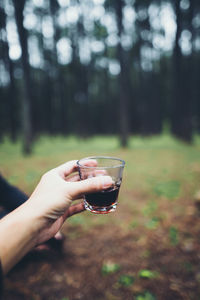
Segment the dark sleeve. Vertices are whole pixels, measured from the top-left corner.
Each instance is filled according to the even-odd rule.
[[[2,298],[3,296],[3,274],[1,264],[1,260],[0,262],[0,299],[4,299]]]
[[[0,205],[5,206],[3,207],[10,211],[12,211],[13,210],[22,204],[28,199],[27,195],[20,190],[14,186],[13,186],[10,184],[0,175]]]

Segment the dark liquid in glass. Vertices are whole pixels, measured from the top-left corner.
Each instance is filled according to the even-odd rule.
[[[117,200],[118,195],[119,191],[120,185],[110,188],[101,192],[93,193],[85,195],[85,199],[90,206],[95,207],[93,206],[100,207],[108,207],[114,204]]]

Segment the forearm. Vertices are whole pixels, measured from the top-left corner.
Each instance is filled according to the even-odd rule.
[[[37,244],[37,237],[41,227],[41,223],[38,216],[35,215],[26,208],[26,205],[22,205],[22,206],[12,212],[5,217],[0,221],[0,255],[2,266],[3,272],[6,273],[29,251]]]
[[[29,251],[38,244],[46,241],[55,235],[61,227],[66,218],[73,214],[83,210],[83,205],[70,207],[72,201],[87,193],[97,192],[108,188],[113,185],[113,179],[109,176],[99,176],[80,181],[67,181],[67,177],[77,171],[77,161],[71,161],[60,166],[46,173],[41,179],[38,185],[29,199],[25,203],[9,214],[0,221],[0,257],[2,264],[3,272],[6,273]]]

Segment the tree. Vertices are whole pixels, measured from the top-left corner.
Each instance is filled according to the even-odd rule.
[[[23,13],[26,0],[16,0],[18,1],[13,0],[13,4],[15,9],[15,16],[17,27],[22,54],[22,58],[23,80],[23,84],[24,92],[22,104],[22,116],[23,138],[23,150],[25,154],[30,154],[31,152],[31,147],[33,135],[32,135],[31,112],[31,104],[33,100],[32,89],[31,75],[31,71],[29,63],[28,44],[28,35],[26,30],[23,24],[24,16],[23,18]]]
[[[117,47],[117,57],[120,64],[121,71],[120,71],[118,79],[119,81],[119,110],[120,138],[121,146],[123,147],[127,147],[128,143],[129,129],[129,124],[128,105],[129,107],[128,86],[129,78],[128,76],[129,72],[128,65],[126,62],[126,56],[123,49],[122,45],[123,23],[123,11],[124,1],[122,0],[118,0],[115,4],[117,22],[118,32],[119,41]]]
[[[189,80],[184,77],[188,75],[184,72],[183,63],[183,57],[180,44],[180,40],[183,27],[183,14],[181,8],[181,0],[176,0],[174,4],[174,9],[176,17],[176,26],[177,24],[173,55],[173,64],[172,68],[173,72],[172,79],[173,77],[173,94],[172,117],[172,133],[176,136],[188,142],[192,142],[192,125],[191,104],[191,99],[188,98],[188,91],[185,90],[185,84],[188,85]]]
[[[199,80],[199,67],[200,55],[198,50],[200,5],[198,0],[155,0],[151,1],[143,0],[108,0],[104,2],[74,0],[69,3],[56,0],[42,1],[20,0],[6,1],[0,0],[1,13],[0,24],[0,49],[1,53],[0,66],[0,135],[8,133],[14,138],[21,122],[20,132],[24,137],[24,152],[31,152],[32,137],[41,134],[77,134],[82,137],[86,137],[92,134],[117,134],[123,147],[128,146],[129,134],[138,134],[147,135],[160,133],[164,122],[169,120],[173,134],[178,137],[190,142],[194,130],[200,127]],[[166,41],[164,36],[168,27],[158,20],[170,9],[169,4],[173,10],[177,25],[174,44],[169,51],[165,51]],[[7,38],[5,33],[7,28],[8,38],[13,29],[12,25],[14,16],[16,21],[22,53],[21,59],[11,60],[9,55],[16,45]],[[60,53],[69,50],[71,57],[71,61],[64,64]],[[186,35],[189,52],[185,51],[183,40]],[[23,15],[27,13],[31,15],[30,20]],[[34,47],[28,49],[28,41]],[[23,109],[22,118],[19,114],[20,109]],[[6,19],[5,11],[9,14]],[[34,53],[34,59],[30,56]]]
[[[8,102],[8,110],[9,130],[10,136],[12,141],[15,142],[17,137],[17,112],[16,114],[17,108],[17,93],[14,76],[14,66],[13,62],[10,58],[9,53],[9,46],[7,38],[6,21],[6,14],[4,8],[4,2],[0,0],[0,29],[4,29],[4,41],[2,41],[3,51],[4,55],[4,59],[6,66],[7,71],[8,69],[9,77],[9,81]]]
[[[59,65],[58,59],[57,44],[61,36],[60,35],[60,29],[58,26],[57,21],[57,17],[59,9],[59,5],[57,1],[58,0],[50,0],[49,3],[53,26],[54,31],[53,38],[52,64],[52,71],[53,79],[52,83],[53,91],[52,99],[53,117],[52,115],[53,129],[54,133],[60,132],[61,133],[66,133],[67,131],[67,122],[68,124],[67,115],[67,98],[63,90],[64,86],[64,82],[63,77],[61,72],[61,68]]]

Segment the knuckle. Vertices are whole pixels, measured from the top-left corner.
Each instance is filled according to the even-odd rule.
[[[100,177],[99,175],[99,177],[95,177],[94,185],[94,189],[97,191],[101,190],[102,188],[102,181]]]

